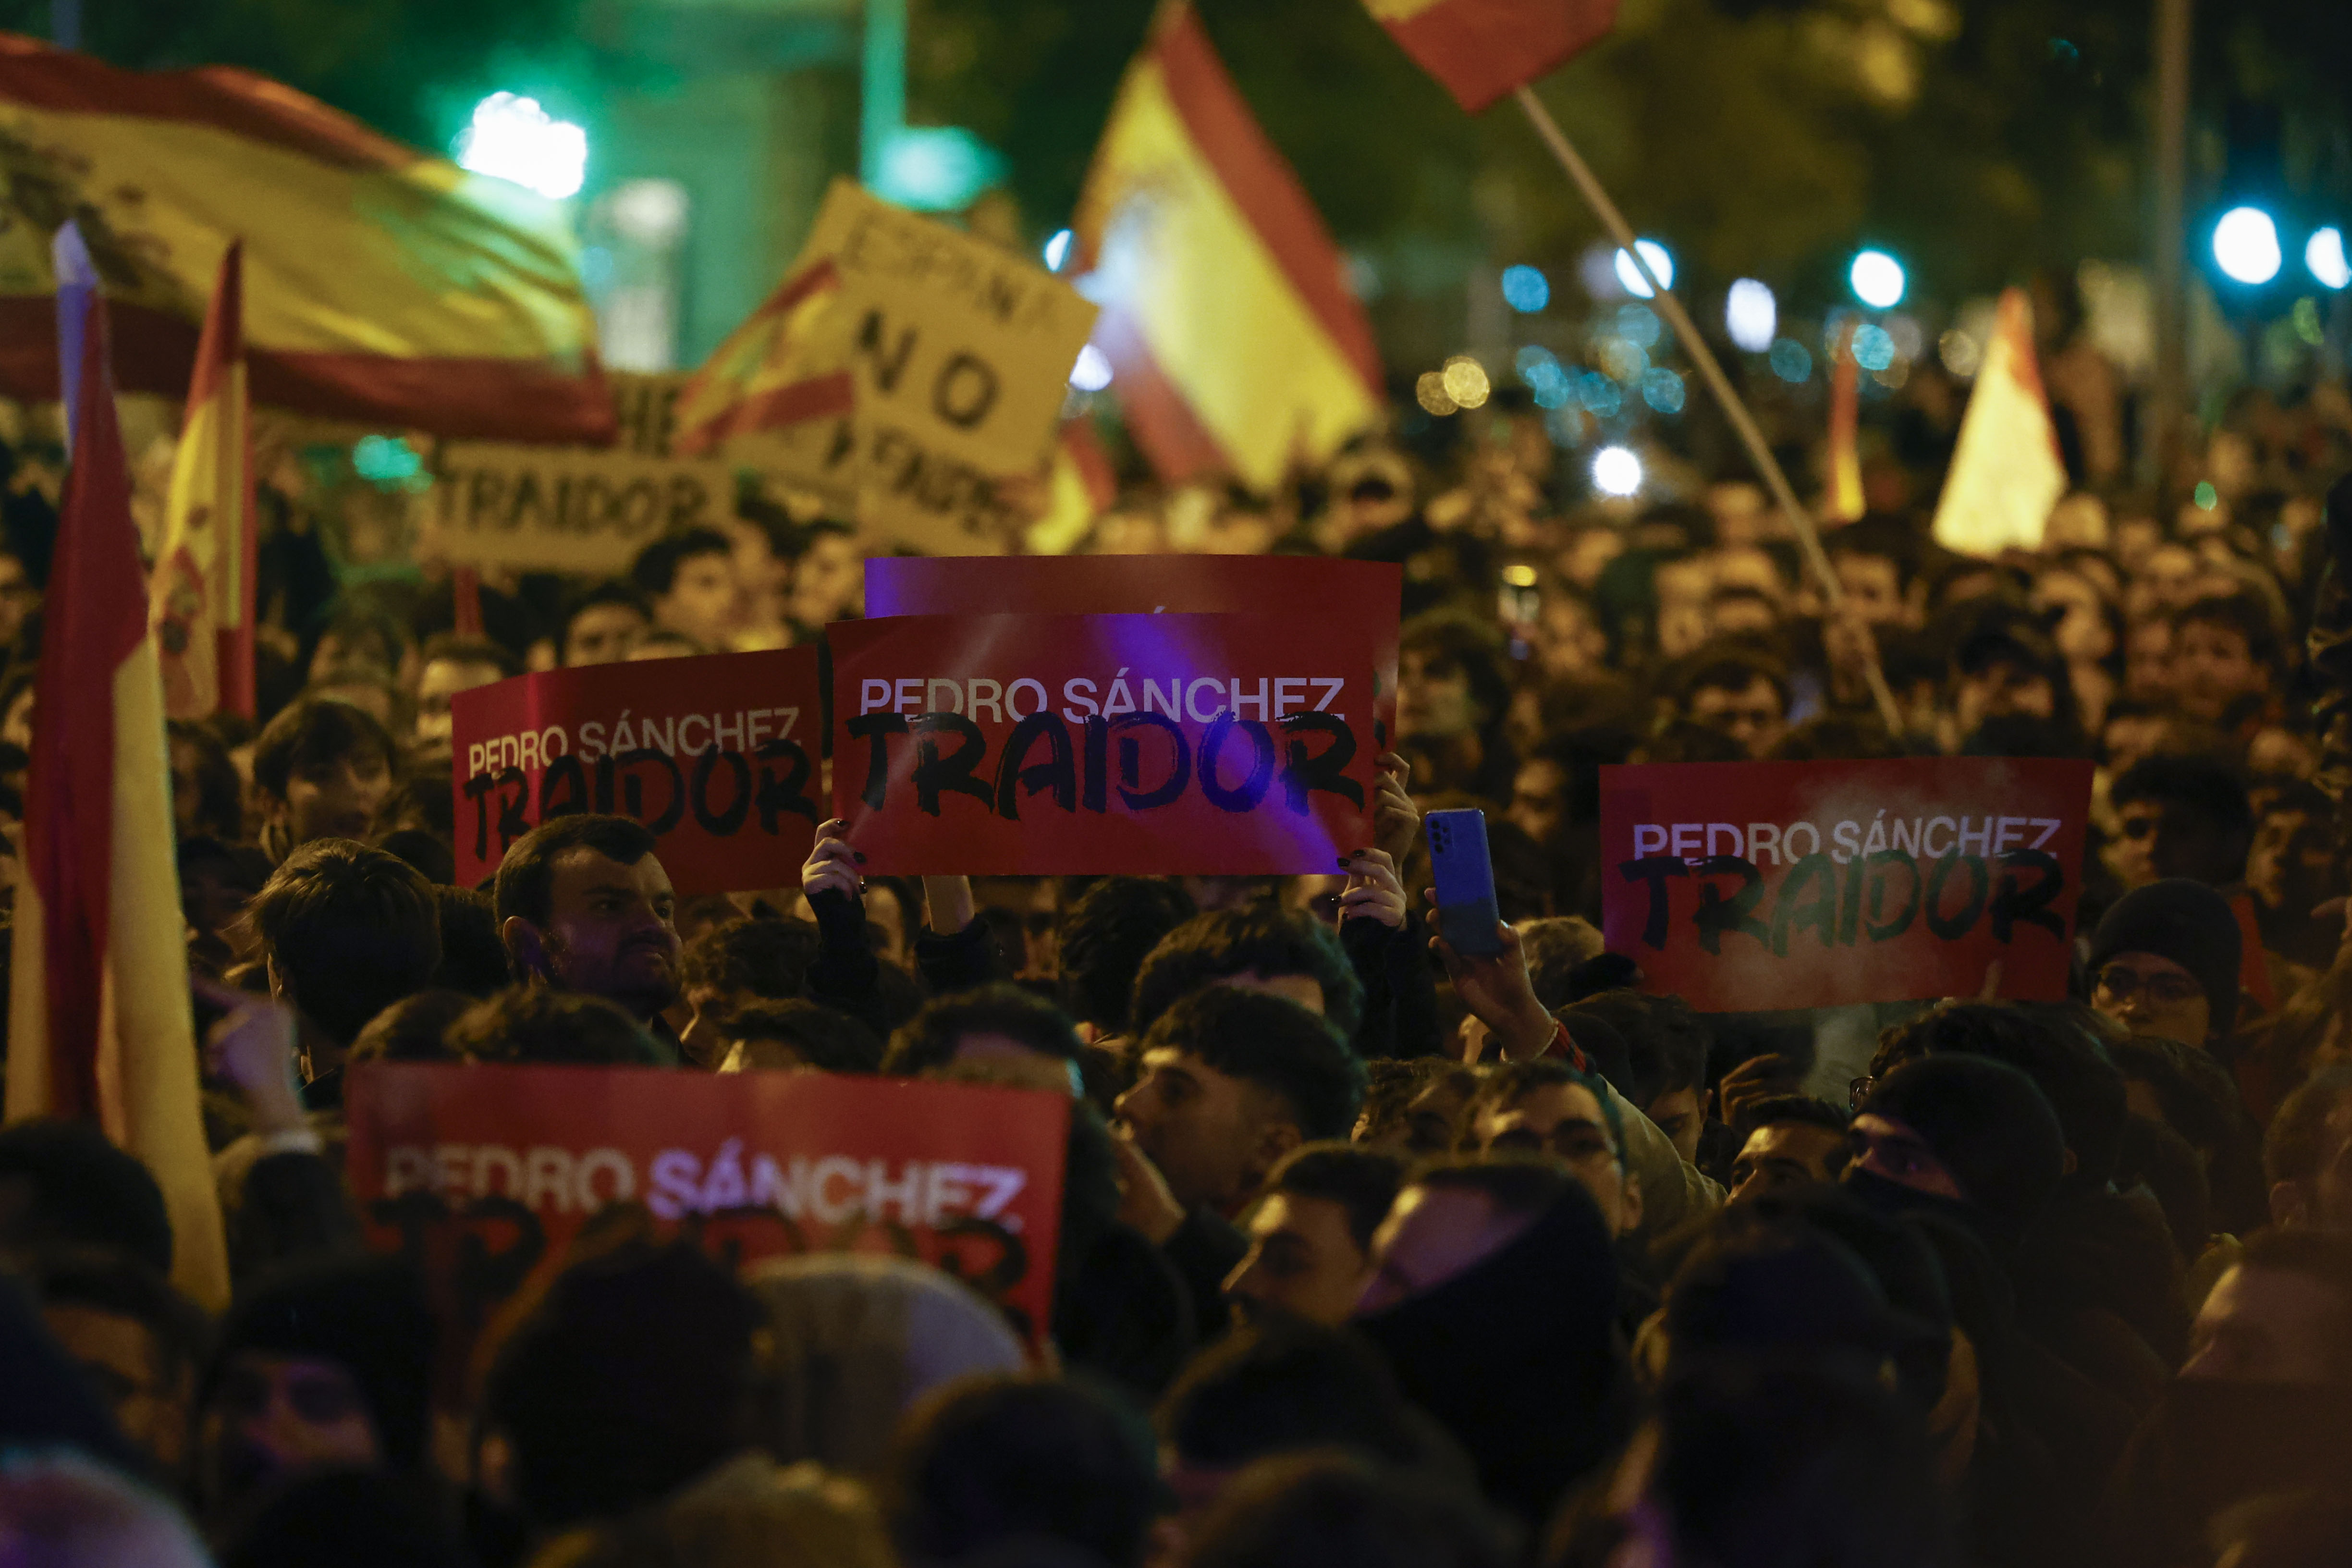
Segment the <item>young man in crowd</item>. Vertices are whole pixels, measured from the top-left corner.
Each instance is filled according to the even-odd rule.
[[[398,749],[389,730],[363,710],[332,699],[310,698],[295,702],[271,721],[254,744],[251,778],[261,817],[261,844],[274,860],[282,860],[296,847],[318,838],[368,839],[378,810],[393,790]]]
[[[636,639],[650,627],[652,616],[644,596],[631,584],[610,580],[593,584],[573,597],[564,608],[557,647],[557,663],[567,668],[621,662],[626,659]]]
[[[648,605],[655,627],[688,639],[706,653],[729,652],[740,618],[739,586],[735,574],[733,544],[724,533],[706,528],[664,536],[643,548],[631,568],[631,579]]]
[[[451,700],[456,695],[520,674],[519,663],[504,648],[486,639],[449,634],[427,640],[422,651],[415,709],[415,736],[419,742],[447,744],[452,732]]]
[[[516,979],[524,984],[586,994],[613,1003],[644,1024],[676,1058],[678,1039],[663,1015],[678,1000],[680,946],[674,922],[676,899],[648,830],[629,817],[579,814],[555,817],[514,842],[500,863],[493,898],[501,934]]]
[[[1244,1224],[1250,1248],[1224,1282],[1225,1292],[1244,1322],[1279,1314],[1335,1327],[1349,1319],[1371,1278],[1370,1251],[1373,1235],[1385,1217],[1404,1176],[1404,1161],[1394,1155],[1353,1144],[1317,1143],[1301,1146],[1275,1167]]]

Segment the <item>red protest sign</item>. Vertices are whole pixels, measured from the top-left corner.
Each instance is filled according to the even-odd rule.
[[[568,1246],[592,1215],[612,1203],[643,1204],[661,1237],[684,1236],[733,1264],[809,1251],[881,1251],[918,1258],[956,1276],[1003,1307],[1040,1343],[1049,1325],[1069,1106],[1066,1096],[988,1086],[807,1073],[702,1074],[653,1069],[385,1064],[353,1068],[347,1084],[348,1177],[373,1247],[416,1261],[466,1341],[505,1300],[560,1266]]]
[[[1238,556],[1170,554],[1022,557],[872,557],[866,562],[866,613],[870,616],[1016,613],[1048,614],[1259,613],[1288,616],[1303,614],[1361,618],[1370,631],[1380,685],[1376,717],[1392,730],[1403,570],[1396,563],[1300,556]]]
[[[871,871],[910,874],[1190,873],[1246,875],[1320,871],[1370,841],[1369,805],[1374,790],[1370,643],[1360,621],[1254,616],[1159,615],[908,616],[832,625],[835,701],[834,805]]]
[[[2084,864],[2092,766],[2087,761],[1927,758],[1885,761],[1610,766],[1601,769],[1601,839],[1605,934],[1609,950],[1637,961],[1651,990],[1680,994],[1699,1011],[1754,1010],[1979,994],[1992,963],[2000,962],[2002,998],[2056,1000],[2065,995],[2073,924]]]
[[[656,834],[661,863],[678,893],[692,895],[796,885],[818,822],[816,757],[824,718],[817,647],[599,665],[528,675],[459,694],[453,700],[453,763],[458,880],[470,886],[495,871],[511,842],[551,816],[589,811],[634,816]]]

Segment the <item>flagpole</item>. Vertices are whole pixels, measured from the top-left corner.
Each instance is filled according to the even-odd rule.
[[[1654,300],[1697,365],[1704,381],[1737,432],[1791,527],[1830,605],[1839,605],[1843,596],[1811,516],[1799,501],[1759,429],[1679,300],[1655,274],[1643,256],[1630,225],[1530,87],[1523,84],[1515,90],[1521,108],[1618,246],[1654,290]],[[1890,734],[1899,740],[1905,732],[1901,717],[1878,660],[1874,637],[1869,639],[1864,673],[1874,701]]]

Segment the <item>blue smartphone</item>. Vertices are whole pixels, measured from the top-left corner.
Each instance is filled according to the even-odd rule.
[[[1496,928],[1500,921],[1483,811],[1473,808],[1433,811],[1423,818],[1431,848],[1441,935],[1457,952],[1472,956],[1491,956],[1503,951]]]

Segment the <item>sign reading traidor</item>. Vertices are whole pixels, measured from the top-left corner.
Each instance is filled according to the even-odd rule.
[[[1755,1010],[1980,994],[1992,964],[2000,963],[1997,994],[2009,999],[2063,999],[2085,847],[2092,767],[2086,761],[1929,757],[1890,761],[1633,765],[1601,769],[1603,924],[1609,950],[1637,961],[1651,989],[1680,995],[1700,1011]]]
[[[459,694],[452,700],[456,847],[459,881],[470,886],[495,871],[511,842],[554,816],[585,812],[628,815],[654,832],[663,868],[682,895],[794,886],[814,838],[823,713],[817,648],[812,647],[593,666],[527,675]]]
[[[910,616],[834,625],[826,630],[834,658],[834,806],[872,872],[915,874],[1183,873],[1251,875],[1319,871],[1368,843],[1374,762],[1372,636],[1369,621],[1323,617],[1303,605],[1297,619],[1228,615]]]
[[[501,1301],[559,1266],[571,1241],[592,1216],[615,1204],[643,1205],[657,1235],[687,1237],[732,1265],[809,1251],[888,1251],[937,1265],[997,1302],[1040,1343],[1048,1327],[1070,1100],[1065,1095],[987,1086],[806,1073],[709,1074],[656,1069],[382,1064],[354,1068],[347,1084],[350,1184],[373,1247],[416,1261],[467,1338]]]

